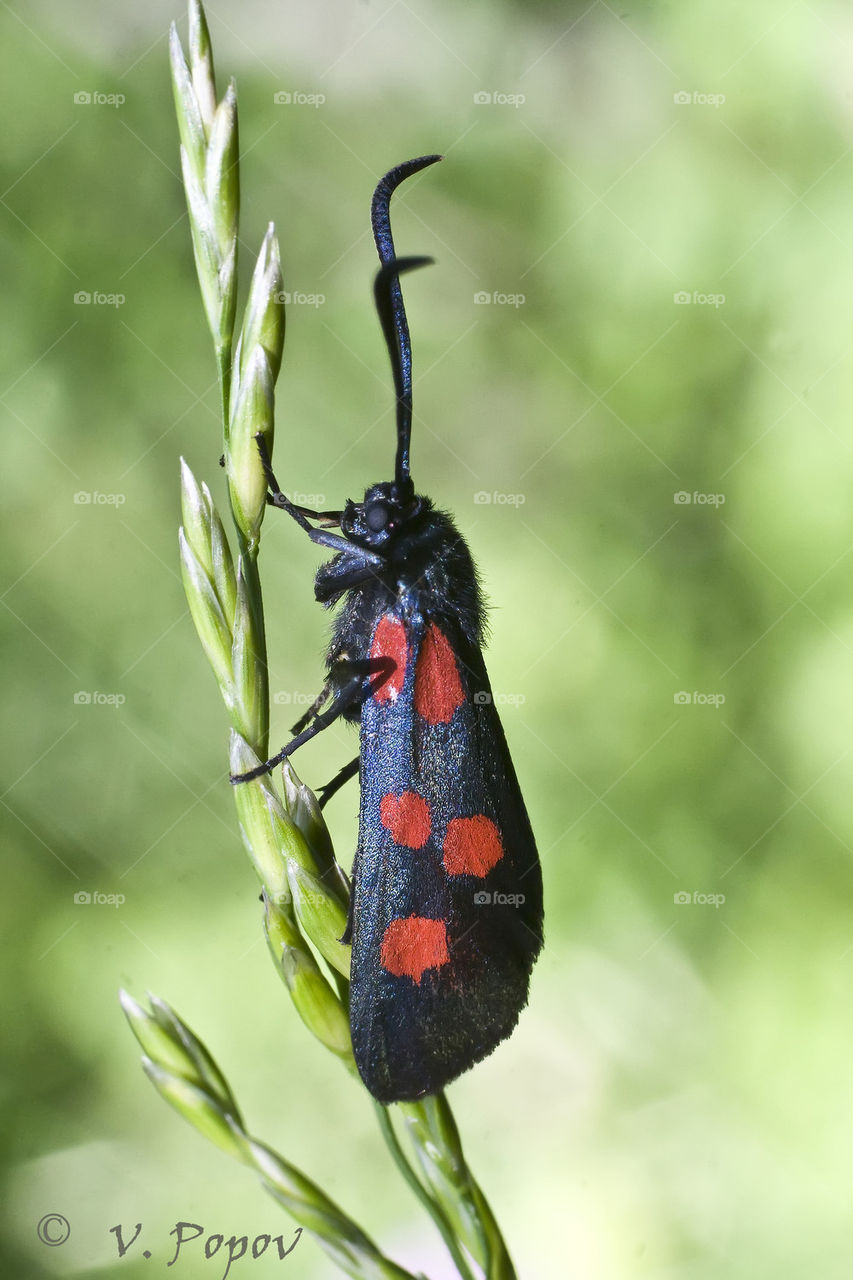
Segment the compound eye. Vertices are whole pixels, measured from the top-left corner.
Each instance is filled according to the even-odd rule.
[[[383,531],[386,527],[389,521],[391,512],[388,504],[381,501],[372,502],[366,511],[365,518],[368,529],[372,532],[377,533]]]

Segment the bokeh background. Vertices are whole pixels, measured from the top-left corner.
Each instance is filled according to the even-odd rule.
[[[493,607],[488,663],[541,847],[547,891],[547,944],[516,1036],[449,1091],[472,1160],[525,1277],[846,1280],[851,1270],[853,890],[853,687],[851,391],[853,372],[853,20],[841,3],[721,5],[392,2],[352,4],[220,0],[208,11],[220,78],[238,77],[242,149],[244,283],[268,219],[277,224],[292,305],[279,391],[276,465],[287,487],[332,506],[388,473],[393,449],[390,380],[370,294],[369,198],[377,176],[403,158],[439,149],[448,157],[396,200],[399,251],[436,257],[406,288],[417,370],[414,478],[456,515],[477,556]],[[226,718],[188,617],[177,570],[178,455],[223,498],[214,365],[194,277],[167,67],[166,30],[179,5],[9,4],[0,13],[3,99],[0,382],[3,423],[4,862],[5,1274],[148,1277],[171,1255],[169,1232],[180,1218],[229,1235],[293,1229],[251,1177],[189,1130],[149,1087],[115,999],[118,985],[166,997],[209,1044],[238,1093],[251,1128],[314,1177],[402,1263],[445,1277],[444,1252],[387,1158],[365,1095],[303,1030],[264,950],[255,879],[240,846],[226,773]],[[269,618],[276,743],[318,686],[327,620],[311,600],[315,551],[274,514],[265,525],[262,565]],[[285,1263],[238,1262],[231,1276],[337,1274],[307,1236]],[[353,752],[349,731],[335,728],[298,760],[304,778],[319,786]],[[341,860],[352,856],[357,798],[354,788],[328,809]],[[155,1258],[116,1260],[111,1225],[140,1223]],[[51,1211],[73,1223],[64,1248],[41,1245],[35,1223]],[[172,1274],[218,1277],[221,1266],[185,1251]],[[120,906],[75,903],[77,892],[124,895]],[[118,105],[74,101],[78,93],[124,96]]]

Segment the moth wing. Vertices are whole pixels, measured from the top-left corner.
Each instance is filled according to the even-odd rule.
[[[361,810],[353,892],[353,952],[350,1016],[356,1062],[367,1087],[380,1101],[411,1099],[439,1089],[488,1054],[510,1034],[527,999],[530,972],[541,945],[542,887],[535,842],[479,650],[443,620],[410,627],[391,613],[377,626],[372,650],[394,651],[398,676],[364,703],[361,724]]]

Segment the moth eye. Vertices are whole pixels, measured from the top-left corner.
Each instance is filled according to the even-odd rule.
[[[366,523],[371,532],[379,532],[385,529],[390,517],[390,508],[385,502],[375,502],[371,504],[366,513]]]

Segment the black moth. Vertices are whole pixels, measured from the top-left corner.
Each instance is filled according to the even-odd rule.
[[[450,517],[414,490],[408,467],[412,404],[411,351],[399,275],[431,259],[395,257],[389,214],[390,195],[403,180],[441,158],[434,154],[402,163],[383,177],[372,198],[372,226],[381,264],[374,293],[392,363],[397,401],[397,448],[394,480],[370,486],[361,503],[348,502],[342,511],[319,513],[290,503],[275,480],[261,436],[257,438],[271,490],[267,501],[287,511],[316,543],[337,553],[316,572],[315,598],[329,608],[341,602],[327,656],[327,682],[315,706],[294,729],[296,736],[271,761],[231,780],[240,783],[268,771],[338,717],[360,722],[360,754],[324,788],[323,803],[357,771],[361,790],[359,831],[346,942],[352,941],[350,1020],[355,1059],[366,1088],[383,1104],[434,1093],[487,1055],[511,1033],[527,1000],[530,973],[542,941],[542,884],[536,846],[482,660],[483,604],[471,552]]]

